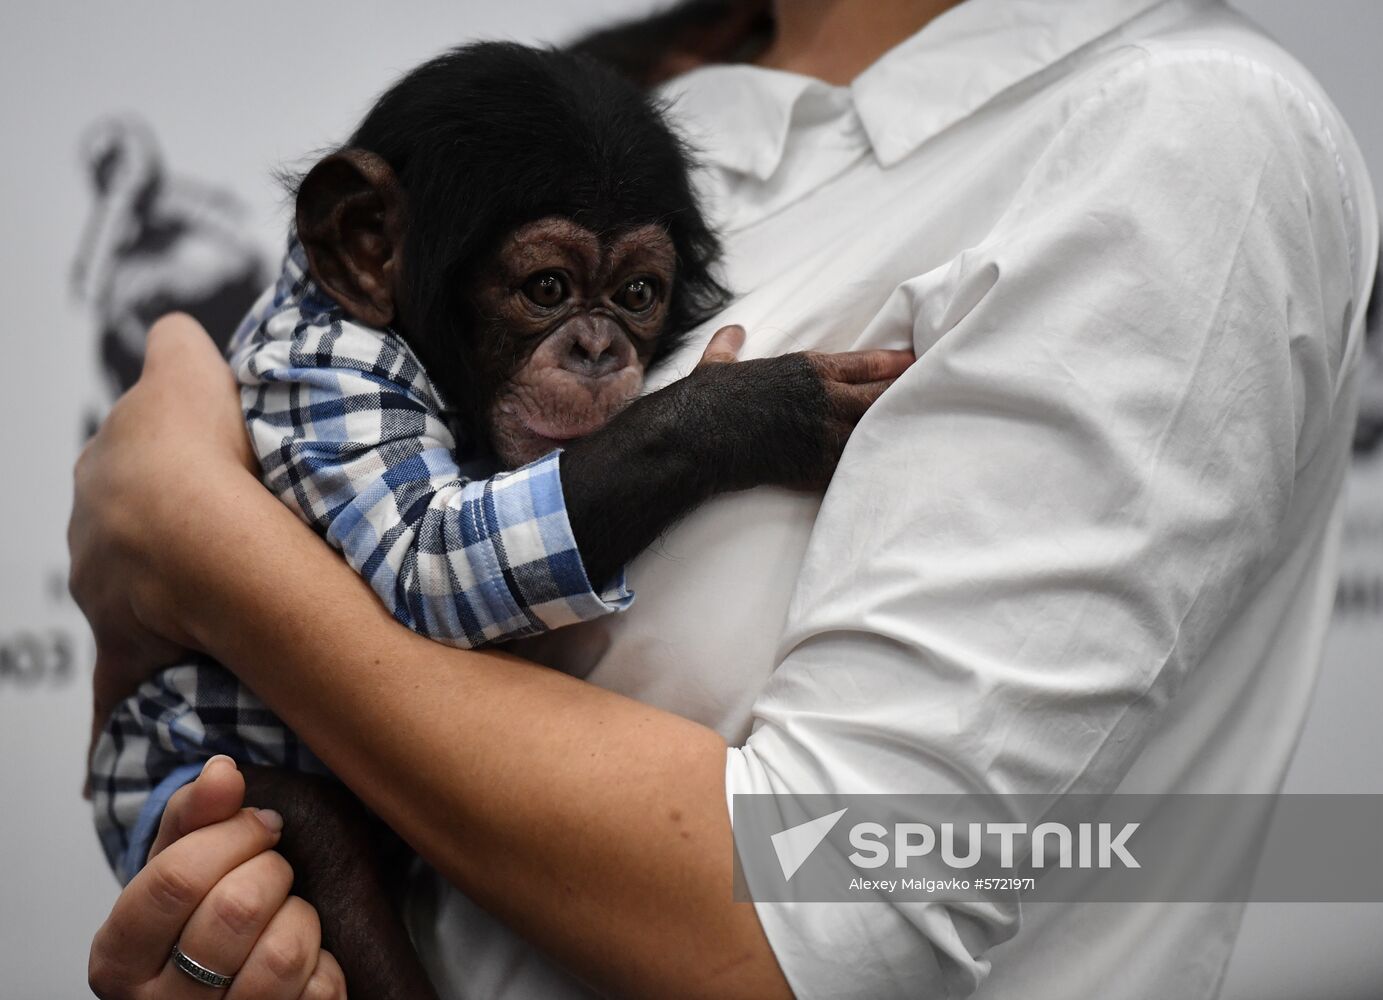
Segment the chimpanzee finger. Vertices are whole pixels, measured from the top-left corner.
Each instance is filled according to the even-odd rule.
[[[742,348],[746,335],[743,327],[738,325],[729,325],[718,330],[709,341],[697,366],[701,367],[706,365],[731,363],[738,359],[738,352]]]
[[[862,383],[826,383],[826,394],[831,413],[835,418],[855,424],[869,408],[897,380],[892,378]]]
[[[911,350],[878,349],[874,350],[822,354],[808,351],[807,356],[824,380],[852,384],[875,382],[899,377],[917,358]]]

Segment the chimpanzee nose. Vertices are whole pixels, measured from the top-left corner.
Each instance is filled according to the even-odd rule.
[[[615,372],[622,364],[614,345],[614,339],[611,333],[592,325],[575,331],[562,366],[573,373],[593,378],[597,378]]]

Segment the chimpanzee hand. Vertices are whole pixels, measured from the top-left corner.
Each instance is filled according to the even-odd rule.
[[[725,327],[713,335],[698,366],[688,376],[636,401],[599,431],[571,445],[562,456],[561,473],[569,520],[590,581],[599,587],[679,517],[715,494],[765,485],[820,489],[828,483],[851,432],[866,410],[916,358],[909,350],[879,350],[828,354],[805,352],[748,361],[736,361],[745,334],[741,327]]]
[[[870,406],[916,358],[908,350],[876,350],[836,353],[802,352],[741,362],[736,359],[744,340],[744,328],[730,325],[714,334],[694,372],[678,385],[685,397],[687,425],[712,430],[698,448],[723,476],[714,493],[768,484],[819,490],[829,482],[852,430]]]

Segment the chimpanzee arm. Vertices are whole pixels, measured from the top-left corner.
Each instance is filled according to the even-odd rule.
[[[345,788],[333,779],[283,770],[241,765],[246,784],[245,805],[277,810],[286,820],[277,849],[294,868],[294,892],[316,907],[321,921],[323,945],[338,959],[352,996],[374,1000],[426,1000],[437,997],[416,954],[399,913],[397,891],[412,853]]]
[[[614,574],[680,517],[715,494],[763,485],[821,489],[827,484],[852,428],[871,402],[914,360],[908,351],[872,351],[825,355],[807,352],[729,364],[743,331],[730,326],[716,334],[701,364],[689,376],[635,402],[601,430],[572,445],[562,455],[561,474],[568,516],[589,577],[597,582]]]

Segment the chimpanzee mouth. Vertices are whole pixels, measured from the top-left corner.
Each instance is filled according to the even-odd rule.
[[[550,422],[537,417],[520,417],[520,422],[527,431],[535,437],[558,444],[566,443],[586,436],[602,428],[608,421],[608,417],[589,417],[578,422]]]

